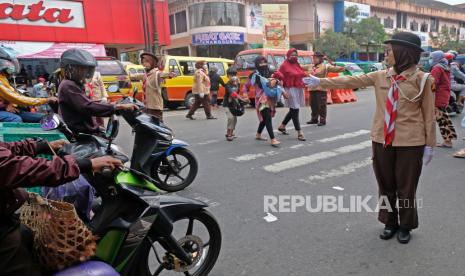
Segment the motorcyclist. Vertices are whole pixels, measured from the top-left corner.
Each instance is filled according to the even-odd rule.
[[[46,153],[51,154],[51,149],[58,150],[66,143],[63,139],[52,142],[38,141],[29,139],[24,141],[7,143],[0,142],[0,174],[2,178],[0,185],[0,275],[26,275],[30,276],[41,275],[40,269],[34,261],[32,251],[32,234],[29,229],[20,224],[18,217],[15,212],[25,201],[27,197],[23,187],[46,186],[53,187],[61,185],[78,178],[81,173],[88,173],[99,172],[105,167],[112,169],[122,165],[120,160],[107,156],[90,159],[75,159],[71,156],[55,157],[50,161],[43,158],[35,158],[36,154]]]
[[[451,78],[451,90],[455,92],[456,92],[457,95],[456,100],[458,108],[458,114],[459,112],[460,114],[463,109],[464,105],[465,93],[465,73],[463,72],[462,72],[460,64],[455,60],[458,54],[456,51],[451,50],[446,54],[450,54],[446,56],[450,58]]]
[[[43,115],[44,114],[29,112],[19,107],[39,106],[56,102],[57,98],[53,97],[43,98],[35,98],[24,96],[15,90],[9,83],[8,78],[12,77],[14,74],[19,73],[19,63],[12,51],[5,47],[0,46],[0,122],[30,122],[35,123],[39,122]]]
[[[100,135],[104,133],[97,123],[94,117],[108,117],[120,110],[133,110],[138,107],[133,104],[112,104],[92,101],[86,94],[84,86],[87,80],[92,78],[97,64],[96,60],[89,52],[79,49],[71,49],[64,52],[61,57],[60,65],[64,70],[65,78],[60,84],[58,89],[59,107],[59,112],[64,121],[74,133],[82,133]]]

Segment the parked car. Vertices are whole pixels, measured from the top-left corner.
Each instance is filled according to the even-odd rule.
[[[96,57],[97,61],[97,66],[96,71],[100,72],[101,76],[109,95],[109,100],[112,102],[116,101],[122,97],[131,93],[132,87],[130,79],[128,74],[125,70],[122,63],[118,60],[112,57]],[[108,88],[111,86],[115,87],[116,92],[111,92],[108,90],[114,90]]]
[[[166,107],[170,109],[175,109],[182,105],[188,108],[190,108],[194,101],[194,97],[192,93],[193,77],[195,70],[195,62],[202,60],[206,60],[208,68],[215,67],[218,69],[218,73],[222,78],[224,82],[228,81],[226,73],[227,69],[233,64],[233,60],[219,58],[201,57],[179,56],[174,56],[166,55],[161,57],[162,70],[165,72],[172,72],[176,73],[177,77],[170,79],[166,79],[162,86],[162,93]],[[221,101],[224,96],[225,89],[220,85],[218,93],[218,100]]]

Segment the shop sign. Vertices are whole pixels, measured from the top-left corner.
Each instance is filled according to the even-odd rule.
[[[197,33],[192,35],[192,45],[226,45],[237,44],[241,45],[244,44],[244,33],[236,32],[210,32],[206,33]]]
[[[53,0],[42,1],[32,0],[0,0],[0,24],[15,24],[22,25],[45,26],[65,27],[76,28],[85,28],[84,11],[82,2],[73,1]]]

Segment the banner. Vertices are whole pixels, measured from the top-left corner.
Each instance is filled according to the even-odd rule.
[[[345,15],[345,12],[347,8],[355,6],[358,8],[358,14],[356,20],[357,22],[361,20],[362,19],[370,17],[370,6],[368,5],[344,1],[344,13],[345,21],[348,21],[348,19]]]
[[[253,3],[249,5],[250,12],[249,10],[248,17],[248,27],[251,29],[260,30],[260,32],[263,28],[262,10],[260,4],[253,4]]]
[[[265,35],[264,48],[268,48],[289,49],[289,19],[288,4],[262,4],[263,30]]]
[[[92,55],[97,56],[106,56],[105,48],[103,44],[72,43],[64,43],[42,42],[35,42],[13,41],[0,41],[0,45],[11,48],[16,53],[18,58],[60,58],[62,53],[67,50],[73,48],[77,48],[89,51]]]
[[[197,33],[192,35],[192,45],[220,45],[237,44],[241,45],[244,44],[244,33],[234,32],[211,32],[207,33]]]

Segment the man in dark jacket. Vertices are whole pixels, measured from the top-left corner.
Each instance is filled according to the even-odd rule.
[[[98,134],[102,132],[94,117],[109,117],[118,110],[128,109],[133,110],[138,107],[133,104],[113,104],[93,102],[85,93],[84,85],[86,80],[93,77],[97,63],[94,57],[87,51],[79,49],[71,49],[66,51],[62,54],[60,63],[65,72],[65,80],[61,82],[58,90],[59,106],[59,112],[65,122],[74,133]]]
[[[218,73],[218,68],[213,66],[209,68],[209,72],[210,84],[211,84],[210,88],[211,100],[211,104],[213,108],[217,108],[217,100],[220,83],[223,87],[225,87],[225,83],[221,77]]]
[[[97,172],[106,166],[112,169],[122,165],[120,160],[107,156],[91,159],[84,159],[76,160],[71,156],[66,156],[62,158],[56,156],[50,161],[43,158],[33,158],[39,153],[50,153],[50,149],[59,150],[66,142],[61,140],[48,143],[44,141],[26,140],[19,142],[6,143],[0,142],[0,174],[2,178],[0,185],[0,270],[2,275],[26,275],[31,276],[40,275],[40,268],[33,262],[32,253],[32,241],[30,231],[20,225],[18,217],[14,212],[27,200],[27,194],[21,187],[27,187],[44,186],[55,187],[77,179],[81,173],[88,173]]]

